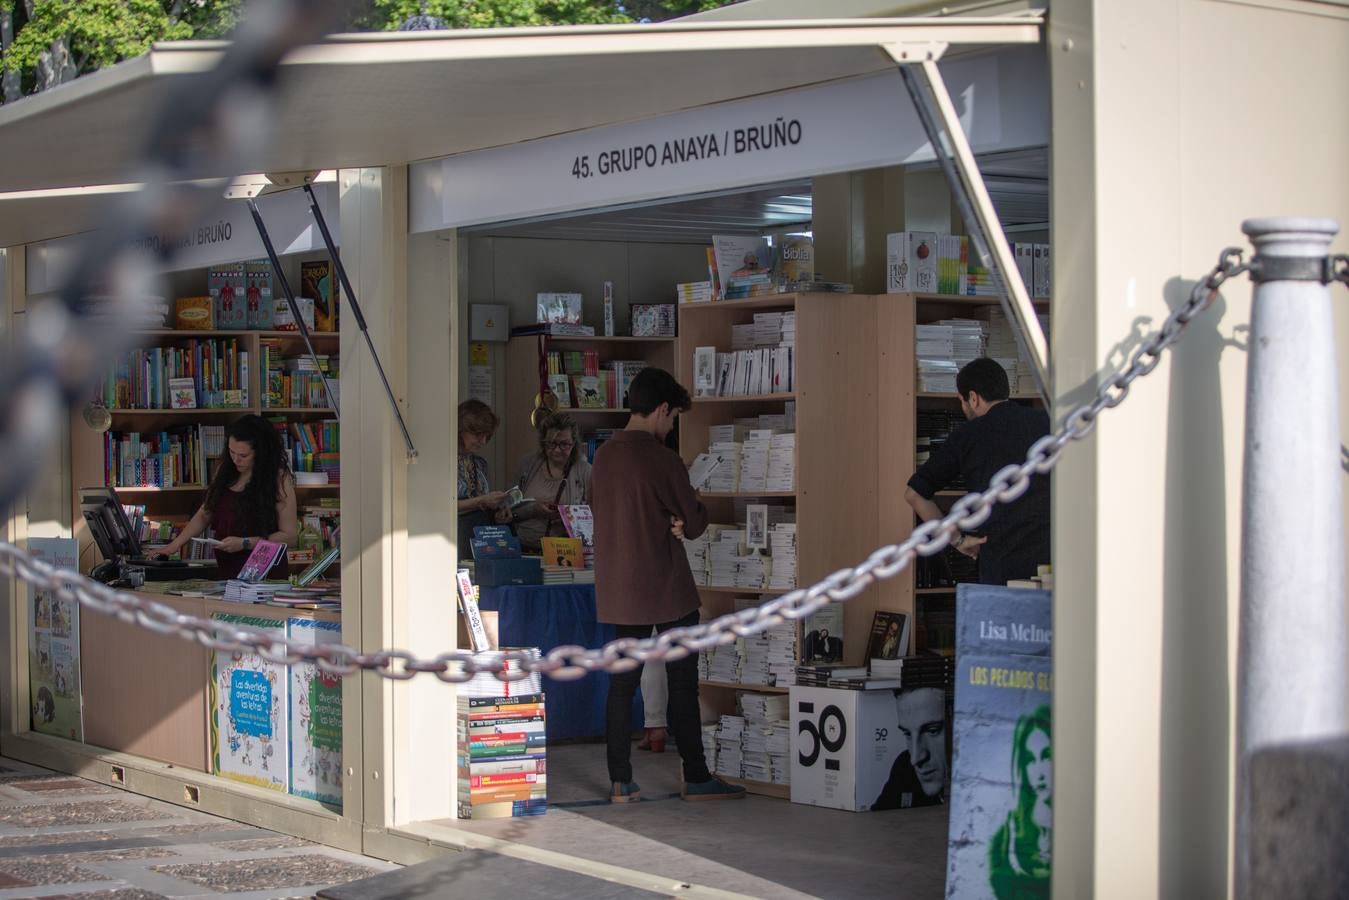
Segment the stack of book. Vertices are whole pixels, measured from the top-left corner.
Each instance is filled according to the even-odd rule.
[[[772,561],[771,573],[766,587],[770,590],[789,590],[797,587],[797,524],[783,522],[771,527],[769,535],[769,545]]]
[[[517,677],[525,671],[520,660],[503,657],[505,665],[504,673],[512,677],[508,680],[501,680],[493,673],[481,671],[459,687],[460,697],[466,696],[478,698],[502,698],[526,695],[539,695],[543,693],[542,676],[537,673],[532,673],[524,677]],[[538,659],[541,652],[536,648],[512,648],[523,651],[529,658]]]
[[[764,489],[769,492],[787,492],[795,490],[796,434],[791,432],[773,434],[770,443]]]
[[[736,492],[739,488],[742,446],[739,442],[719,440],[709,446],[708,453],[722,457],[722,461],[711,473],[704,488],[707,492],[718,493]]]
[[[741,445],[739,482],[737,490],[744,492],[761,492],[766,490],[770,448],[773,435],[770,429],[756,429],[751,431]]]
[[[717,646],[702,652],[700,659],[700,680],[724,683],[741,683],[741,655],[739,642]]]
[[[150,295],[121,297],[103,294],[89,294],[81,297],[75,304],[75,310],[83,318],[95,323],[106,323],[121,329],[148,330],[165,328],[172,310],[169,302],[165,297]]]
[[[903,658],[902,677],[905,688],[924,687],[937,687],[943,689],[949,700],[954,697],[955,656],[933,653],[924,653]]]
[[[790,734],[788,707],[789,697],[784,694],[770,695],[741,692],[736,700],[745,721],[742,737],[742,768],[740,777],[759,782],[787,784],[790,761],[787,757],[790,741],[783,742],[783,736]]]
[[[797,671],[797,685],[849,690],[892,689],[900,687],[898,678],[873,678],[865,667],[819,666],[798,666]]]
[[[256,604],[269,602],[278,591],[285,590],[288,586],[283,583],[268,583],[262,582],[254,583],[231,578],[226,584],[222,599],[231,602]]]
[[[717,526],[718,530],[708,550],[708,585],[716,587],[737,587],[737,575],[745,533],[743,530]]]
[[[302,484],[340,484],[340,426],[336,420],[308,423],[288,422],[280,418],[270,418],[290,462],[291,470]],[[312,474],[312,477],[303,477],[300,473]]]
[[[870,662],[870,676],[875,679],[883,679],[903,681],[903,658],[890,659],[874,658]]]
[[[1034,394],[1038,389],[1034,378],[1032,363],[1017,339],[1014,327],[1000,307],[993,307],[988,310],[988,337],[986,354],[995,359],[1007,369],[1012,394]],[[1040,313],[1038,318],[1041,329],[1048,335],[1048,317]]]
[[[689,282],[676,284],[676,298],[679,303],[685,303],[708,302],[714,299],[712,282],[708,280]]]
[[[461,692],[458,698],[457,718],[458,746],[458,817],[465,819],[475,819],[543,815],[547,809],[546,720],[544,695],[540,692],[508,696],[486,697],[470,696]]]
[[[684,539],[683,544],[695,584],[704,586],[708,584],[708,553],[710,545],[710,536],[706,531],[696,539]]]
[[[745,727],[744,717],[726,714],[720,717],[716,738],[717,750],[716,774],[727,777],[741,778],[743,765],[743,739]]]
[[[916,325],[916,353],[920,390],[924,391],[953,393],[956,389],[955,380],[959,369],[969,362],[984,355],[986,339],[987,323],[978,320],[960,319],[947,319],[936,323]]]
[[[337,357],[326,354],[306,355],[283,358],[280,342],[265,339],[261,342],[262,370],[266,378],[263,399],[263,407],[329,408],[329,404],[322,377],[327,376],[334,398],[338,395],[339,377]]]
[[[706,764],[710,772],[718,772],[717,736],[720,723],[711,723],[702,725],[702,741]]]

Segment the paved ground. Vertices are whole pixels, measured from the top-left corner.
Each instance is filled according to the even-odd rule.
[[[101,900],[147,900],[228,895],[233,900],[313,897],[317,891],[398,869],[395,865],[330,848],[13,761],[0,759],[0,899],[77,897]]]

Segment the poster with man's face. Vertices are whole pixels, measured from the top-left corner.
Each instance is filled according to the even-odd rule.
[[[944,800],[947,774],[947,725],[945,690],[937,687],[914,687],[894,692],[895,739],[892,745],[895,755],[891,763],[888,777],[871,806],[873,810],[897,809],[941,804]]]

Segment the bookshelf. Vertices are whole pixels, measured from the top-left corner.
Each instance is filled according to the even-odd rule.
[[[910,523],[890,511],[901,495],[912,462],[913,416],[895,411],[913,409],[912,304],[899,304],[886,295],[823,294],[778,294],[739,300],[680,305],[676,376],[688,387],[694,384],[694,348],[701,346],[730,350],[732,326],[753,323],[755,312],[796,312],[793,392],[780,394],[698,398],[679,421],[680,453],[687,465],[708,448],[710,426],[729,424],[737,417],[783,413],[788,403],[795,403],[796,426],[795,490],[771,492],[700,492],[714,524],[734,524],[736,500],[794,500],[797,525],[797,585],[806,587],[839,568],[864,560],[879,544],[906,536]],[[874,586],[844,606],[845,663],[855,664],[863,658],[873,612],[878,608],[913,611],[912,584],[901,579]],[[782,694],[786,687],[701,681],[705,719],[735,710],[736,691]],[[735,597],[768,598],[785,592],[729,587],[700,587],[704,621],[733,611]],[[789,797],[790,787],[728,778],[761,795]],[[898,391],[904,404],[896,407],[891,391]]]
[[[128,351],[118,356],[125,368],[110,370],[114,385],[121,379],[124,387],[120,394],[115,387],[95,396],[107,404],[111,422],[108,434],[138,434],[148,436],[162,432],[183,433],[195,426],[224,426],[248,413],[309,427],[315,434],[336,424],[337,414],[327,406],[326,397],[300,398],[323,402],[323,406],[291,406],[294,396],[284,398],[288,405],[267,405],[263,367],[264,346],[268,354],[286,360],[307,355],[303,339],[298,332],[274,330],[184,330],[163,328],[132,332]],[[141,360],[154,361],[153,351],[161,351],[158,361],[164,365],[168,354],[212,342],[231,342],[237,354],[230,362],[234,384],[243,392],[240,405],[187,408],[137,408],[168,402],[167,391],[133,391],[130,373],[135,351],[146,351]],[[84,524],[80,507],[79,488],[108,484],[105,435],[85,425],[82,406],[73,410],[70,419],[70,454],[72,519],[80,546],[81,570],[87,572],[100,557]],[[181,527],[192,516],[204,498],[205,483],[179,481],[170,485],[140,484],[113,484],[123,502],[145,506],[147,518]],[[340,482],[325,485],[296,485],[297,504],[303,517],[305,508],[315,508],[340,496]],[[174,288],[179,296],[205,295],[206,271],[176,274]],[[340,333],[310,331],[310,339],[317,354],[338,359]],[[208,475],[218,456],[204,457]],[[247,372],[244,378],[239,362],[247,353]],[[159,369],[155,382],[141,381],[157,386],[165,370]],[[196,393],[197,402],[210,401],[202,392]],[[333,366],[332,381],[336,388],[338,366]]]
[[[934,651],[944,653],[954,652],[956,586],[917,587],[917,573],[915,565],[899,577],[911,587],[914,603],[911,652]],[[949,318],[985,318],[989,310],[1000,306],[998,297],[978,297],[938,294],[894,295],[913,310],[907,341],[911,348],[914,342],[913,325],[930,323]],[[917,447],[917,417],[920,410],[942,410],[960,415],[959,396],[953,392],[922,391],[915,363],[906,375],[914,401],[909,407],[914,426],[909,447]],[[969,491],[962,489],[937,491],[934,500],[944,513]],[[1030,404],[1043,403],[1038,394],[1013,391],[1010,400]],[[905,533],[918,524],[918,518],[901,499],[900,503],[907,521]],[[1037,313],[1046,314],[1050,308],[1050,299],[1034,298],[1033,303]],[[904,477],[905,484],[917,465],[911,453],[906,460],[908,472]],[[902,498],[903,483],[897,496]]]
[[[539,336],[520,336],[509,339],[506,352],[505,401],[495,411],[501,420],[500,431],[504,436],[506,470],[495,478],[503,485],[513,483],[520,460],[538,449],[538,440],[530,418],[539,389]],[[546,351],[595,351],[601,367],[615,360],[641,361],[673,372],[677,338],[670,337],[595,336],[547,336]],[[620,405],[599,408],[567,407],[561,409],[577,421],[583,437],[597,429],[621,428],[626,424],[627,410]]]

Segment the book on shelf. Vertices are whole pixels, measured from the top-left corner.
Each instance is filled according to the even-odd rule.
[[[194,338],[182,340],[179,346],[135,348],[115,358],[106,369],[100,392],[104,406],[110,410],[138,409],[209,408],[234,408],[246,406],[250,357],[237,338]],[[192,380],[193,395],[191,408],[176,404],[186,401],[187,379]]]
[[[655,304],[633,303],[630,307],[630,329],[633,337],[675,337],[677,332],[676,304]],[[711,299],[711,282],[703,282],[707,285],[708,299]],[[682,295],[679,300],[683,302]]]
[[[319,332],[338,332],[338,315],[340,288],[332,260],[323,259],[302,262],[300,274],[300,296],[310,301],[313,307],[313,328]]]
[[[572,406],[572,396],[570,386],[570,378],[565,374],[549,374],[548,380],[549,389],[557,399],[559,408],[568,408]]]
[[[458,601],[468,632],[472,649],[476,652],[482,652],[492,649],[486,630],[483,624],[478,603],[478,592],[473,584],[471,574],[467,569],[460,569],[457,573]]]
[[[787,234],[779,238],[778,269],[778,281],[782,283],[811,283],[815,280],[813,236],[809,234]]]
[[[766,239],[761,236],[729,235],[713,235],[713,248],[718,272],[721,280],[723,296],[728,299],[738,290],[752,285],[771,283],[773,264],[773,252]]]
[[[246,286],[245,290],[247,327],[252,330],[272,330],[274,325],[274,304],[275,300],[273,291],[274,275],[270,260],[252,260],[245,263]]]
[[[486,683],[483,689],[509,696],[476,696],[472,687],[460,691],[456,713],[458,787],[457,812],[459,818],[474,819],[542,815],[547,809],[546,710],[544,693],[536,689],[534,693],[516,693],[514,683],[498,683],[495,687]]]
[[[209,331],[214,328],[214,318],[212,298],[208,296],[191,296],[175,298],[175,310],[174,327],[178,330],[196,330]]]
[[[204,486],[207,479],[207,464],[201,436],[201,426],[184,426],[154,433],[130,432],[105,432],[103,436],[105,485],[113,487],[150,487],[167,488],[186,485]]]
[[[584,568],[593,569],[594,538],[594,526],[592,507],[584,503],[574,505],[562,505],[557,508],[568,536],[580,540],[583,550]]]
[[[259,539],[237,576],[237,580],[252,584],[263,581],[271,570],[282,557],[286,550],[286,544],[265,539]]]
[[[582,321],[582,310],[583,298],[580,293],[570,292],[538,292],[536,296],[536,323],[579,325]]]
[[[541,322],[511,328],[511,337],[541,335],[560,337],[595,337],[595,327],[587,325],[557,322]]]
[[[804,657],[806,662],[819,664],[824,663],[839,662],[843,659],[844,649],[842,637],[843,633],[843,607],[838,604],[829,604],[805,619],[805,636]]]
[[[905,613],[896,611],[876,610],[873,615],[873,621],[868,642],[867,655],[870,659],[892,660],[900,658],[907,653],[909,641],[910,617]]]
[[[706,256],[712,300],[717,301],[723,299],[721,279],[717,263],[715,247],[710,246],[706,248]]]
[[[518,557],[522,555],[522,549],[519,540],[508,526],[492,525],[490,526],[474,526],[471,540],[471,549],[474,560],[502,557]]]
[[[215,327],[222,330],[247,330],[246,286],[245,267],[243,263],[231,263],[215,266],[209,269],[207,278],[208,292],[212,302]]]
[[[197,403],[195,380],[191,376],[169,378],[170,405],[174,409],[196,409]]]
[[[584,409],[603,409],[608,405],[606,379],[599,375],[582,375],[575,377],[577,407]]]

